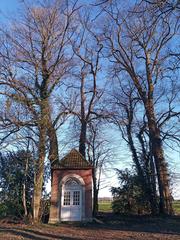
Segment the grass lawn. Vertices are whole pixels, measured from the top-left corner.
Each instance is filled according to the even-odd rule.
[[[106,201],[102,202],[99,202],[99,211],[102,212],[111,212],[112,211],[111,202],[107,202]]]
[[[99,211],[102,212],[110,212],[112,211],[111,202],[107,202],[106,201],[102,202],[99,202]],[[176,214],[180,215],[180,200],[177,200],[173,202],[173,206],[175,213]]]
[[[180,215],[180,200],[177,200],[173,202],[173,207],[176,214]]]

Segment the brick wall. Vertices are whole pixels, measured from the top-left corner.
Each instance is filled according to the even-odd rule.
[[[81,177],[83,180],[85,184],[84,186],[85,190],[85,197],[84,201],[85,207],[85,212],[83,218],[83,220],[90,220],[92,217],[92,169],[54,169],[53,172],[52,181],[51,198],[50,217],[49,222],[51,223],[55,223],[60,221],[60,210],[61,200],[60,202],[61,194],[61,183],[64,177],[68,175],[75,174]]]

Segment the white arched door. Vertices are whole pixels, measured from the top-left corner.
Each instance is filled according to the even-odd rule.
[[[62,191],[61,208],[61,221],[81,221],[82,211],[82,186],[79,182],[79,181],[74,178],[69,178],[62,187]]]

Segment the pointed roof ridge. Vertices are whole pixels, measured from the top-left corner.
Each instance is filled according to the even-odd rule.
[[[84,156],[75,148],[71,149],[65,156],[65,157],[69,154],[73,152],[75,152],[80,155],[81,155],[82,159],[83,157],[85,161],[85,159]],[[64,158],[64,157],[63,156],[63,158]]]
[[[84,157],[77,149],[73,148],[62,158],[58,164],[54,164],[56,165],[52,167],[55,168],[60,168],[67,169],[65,168],[72,169],[83,169],[92,168],[92,166]]]

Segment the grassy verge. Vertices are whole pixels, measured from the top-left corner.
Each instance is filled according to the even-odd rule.
[[[112,211],[111,202],[99,202],[99,211],[104,212],[110,212]],[[176,214],[180,215],[180,200],[177,200],[173,202],[173,206],[175,213]]]
[[[175,213],[176,214],[180,215],[180,200],[177,200],[173,202],[173,206]]]
[[[102,212],[111,212],[112,211],[111,202],[99,202],[99,211]]]

